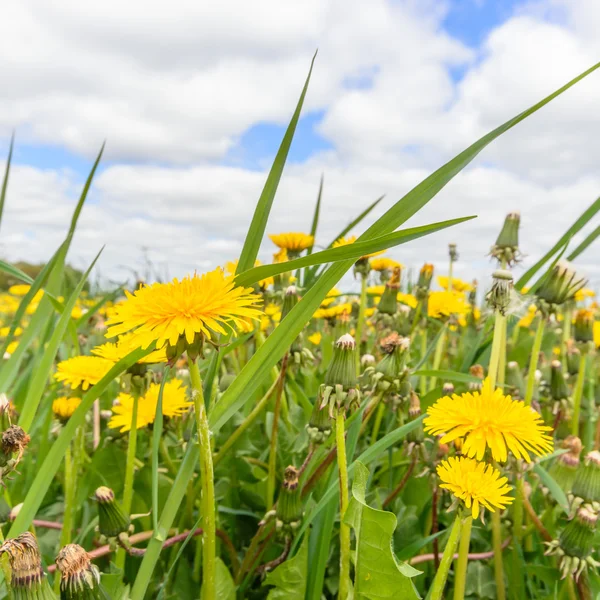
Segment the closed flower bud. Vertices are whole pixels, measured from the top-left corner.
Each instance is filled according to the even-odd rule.
[[[454,262],[458,261],[459,257],[457,249],[457,244],[455,243],[450,243],[449,246],[449,257],[452,262]]]
[[[97,489],[95,493],[95,497],[98,504],[99,522],[99,530],[100,534],[108,538],[114,538],[119,536],[119,534],[128,532],[130,524],[130,519],[116,502],[113,490],[107,487],[103,486]]]
[[[579,368],[581,352],[574,344],[571,339],[567,344],[567,351],[566,355],[567,363],[567,370],[570,376],[578,375]]]
[[[0,554],[7,553],[12,573],[11,580],[11,587],[16,600],[52,600],[56,597],[49,585],[46,575],[42,567],[40,551],[35,537],[29,532],[25,532],[17,537],[6,540],[0,547]]]
[[[449,396],[453,394],[455,390],[455,385],[451,382],[445,382],[442,388],[442,392],[443,396]]]
[[[320,409],[329,406],[329,413],[332,418],[336,415],[334,409],[345,411],[359,406],[360,393],[358,389],[358,382],[355,355],[357,350],[354,338],[349,334],[345,334],[338,339],[334,347],[333,356],[325,375],[324,382],[319,389],[318,401]]]
[[[376,361],[375,357],[371,354],[363,354],[361,358],[361,364],[363,367],[367,367],[375,365]]]
[[[583,349],[587,349],[590,344],[593,346],[594,336],[594,315],[593,311],[586,309],[579,309],[575,315],[574,338],[577,343],[581,344]]]
[[[101,588],[99,571],[91,562],[88,553],[80,546],[76,544],[69,544],[61,549],[56,559],[57,567],[61,574],[60,586],[62,600],[105,600],[107,596],[105,591]]]
[[[600,507],[600,452],[596,451],[590,451],[584,459],[584,464],[578,468],[572,488],[572,494],[573,496],[572,505],[575,509],[582,505],[591,505],[595,507]]]
[[[276,510],[276,524],[277,530],[285,535],[291,535],[298,529],[302,521],[303,509],[301,495],[301,490],[298,479],[298,470],[293,466],[288,466],[285,470],[281,491],[278,498]]]
[[[287,288],[285,292],[281,314],[281,320],[283,320],[291,311],[295,306],[298,303],[299,299],[296,286],[292,285]]]
[[[494,270],[492,287],[486,298],[488,304],[491,309],[496,310],[501,314],[504,315],[511,303],[511,297],[513,293],[513,277],[510,271],[500,269],[495,271]]]
[[[578,276],[569,263],[560,261],[543,277],[543,281],[536,293],[538,306],[542,313],[546,315],[556,312],[556,307],[573,300],[576,293],[586,285],[587,281],[585,278]]]
[[[481,380],[481,382],[471,382],[467,385],[470,391],[479,391],[482,389],[484,377],[484,370],[482,366],[478,364],[470,366],[469,371],[470,375],[477,378]]]
[[[549,473],[562,489],[568,492],[572,490],[573,484],[575,480],[580,462],[580,454],[582,450],[582,444],[579,438],[571,435],[561,442],[561,447],[569,451],[558,456],[550,468]]]
[[[325,407],[321,408],[321,398],[318,396],[313,406],[313,409],[307,427],[307,431],[309,438],[313,443],[320,444],[325,442],[330,436],[332,429],[330,416],[328,411]]]
[[[508,393],[516,400],[522,399],[524,397],[525,385],[523,375],[519,365],[516,361],[511,361],[507,364],[506,375],[506,384]]]
[[[416,287],[415,294],[418,300],[424,300],[427,296],[429,292],[433,276],[434,268],[432,264],[427,263],[420,269],[418,281]]]
[[[520,216],[520,212],[511,212],[506,216],[504,224],[495,244],[492,248],[491,253],[498,261],[511,265],[518,261],[520,257],[519,244],[519,236]]]

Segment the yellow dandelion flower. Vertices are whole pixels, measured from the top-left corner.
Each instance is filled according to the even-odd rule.
[[[276,264],[287,262],[288,260],[287,249],[283,248],[278,251],[278,252],[273,254],[273,263]]]
[[[202,334],[211,339],[214,332],[224,334],[228,328],[233,332],[243,324],[260,318],[262,312],[256,308],[262,299],[249,288],[235,287],[233,276],[227,276],[219,269],[200,275],[189,276],[181,280],[176,279],[168,283],[158,283],[142,286],[132,294],[126,291],[127,301],[116,307],[107,324],[109,328],[106,334],[109,338],[129,332],[133,332],[136,344],[145,349],[155,341],[159,350],[168,343],[174,347],[181,336],[185,336],[188,343],[193,343],[196,334]]]
[[[437,473],[441,481],[440,487],[448,490],[457,498],[463,501],[466,507],[471,510],[471,514],[474,519],[478,518],[482,507],[494,512],[497,507],[502,510],[513,502],[514,498],[507,495],[512,489],[507,483],[507,477],[501,477],[501,473],[491,465],[468,458],[462,457],[451,457],[437,466]]]
[[[592,298],[596,295],[594,291],[588,288],[582,288],[575,293],[575,299],[577,302],[581,302],[585,300],[587,298]]]
[[[397,300],[401,303],[406,305],[412,308],[416,308],[418,302],[416,298],[411,294],[399,292],[397,295]]]
[[[235,275],[237,267],[239,260],[237,259],[233,261],[228,261],[225,266],[225,272],[231,275]],[[273,277],[268,277],[258,282],[259,287],[263,289],[263,290],[275,283]],[[254,264],[255,267],[262,266],[262,262],[260,260],[256,260]]]
[[[57,371],[54,376],[56,380],[66,383],[73,389],[80,387],[85,391],[91,386],[99,382],[114,365],[112,361],[95,356],[78,356],[60,362],[57,367]]]
[[[133,351],[139,348],[139,345],[135,343],[135,335],[130,334],[126,334],[119,337],[116,343],[107,342],[92,349],[91,353],[96,356],[110,360],[115,363],[122,359]],[[164,347],[159,350],[154,351],[137,362],[141,364],[153,364],[167,362],[166,349]]]
[[[460,279],[453,277],[452,280],[452,290],[456,292],[464,293],[473,290],[473,286],[470,284]],[[449,277],[445,276],[438,276],[437,279],[438,283],[444,291],[449,289]]]
[[[308,336],[308,340],[313,344],[318,346],[321,343],[322,335],[320,332],[316,332]]]
[[[10,327],[4,327],[0,328],[0,337],[7,337],[10,331]],[[21,335],[23,333],[23,329],[21,327],[17,327],[15,330],[14,335],[17,336]]]
[[[370,262],[370,266],[372,270],[379,272],[387,270],[391,270],[396,267],[403,268],[403,265],[397,261],[387,257],[380,257],[378,258],[373,258]]]
[[[34,313],[37,309],[41,300],[42,300],[44,294],[43,290],[39,290],[33,297],[25,312],[29,315]]]
[[[162,400],[162,412],[165,417],[175,417],[180,416],[186,412],[192,404],[187,398],[186,388],[180,380],[175,379],[165,383]],[[118,403],[112,407],[113,416],[109,422],[109,428],[120,428],[121,433],[130,431],[133,411],[134,398],[130,394],[121,393],[118,397]],[[160,384],[152,384],[144,396],[138,399],[137,427],[141,428],[154,423],[160,388]]]
[[[365,307],[364,314],[366,318],[368,318],[372,317],[375,313],[376,309],[376,307],[367,307],[366,309]]]
[[[57,418],[62,421],[66,421],[70,418],[81,403],[81,398],[63,396],[55,399],[52,405],[52,411]]]
[[[344,303],[342,304],[325,308],[320,308],[314,313],[313,317],[315,318],[328,319],[332,319],[344,315],[350,315],[352,311],[352,305],[349,303]]]
[[[385,285],[376,285],[374,286],[369,286],[367,289],[367,293],[368,295],[380,297],[383,293],[385,289]]]
[[[600,348],[600,321],[595,321],[593,327],[593,333],[594,343],[596,347],[596,348]]]
[[[320,307],[325,307],[329,306],[335,301],[337,297],[341,295],[341,291],[334,287],[328,292],[326,296],[321,303]]]
[[[16,341],[12,341],[8,346],[6,350],[6,352],[8,355],[12,355],[16,350],[18,346],[19,342],[15,340]]]
[[[497,461],[506,461],[509,449],[516,457],[531,462],[529,451],[539,456],[552,452],[553,446],[552,438],[545,433],[553,429],[544,425],[541,416],[530,407],[503,394],[501,389],[491,390],[490,382],[487,378],[483,384],[481,392],[468,392],[463,394],[443,397],[427,410],[428,415],[424,421],[425,431],[434,435],[444,434],[440,443],[447,443],[459,437],[464,437],[463,454],[482,460],[487,446],[490,448],[493,458]]]
[[[332,245],[333,248],[341,247],[355,243],[357,239],[356,236],[351,236],[347,238],[343,237],[338,238]],[[382,254],[386,251],[385,250],[379,251],[372,253],[370,253],[359,258],[362,260],[374,257]]]
[[[17,296],[24,296],[27,294],[31,287],[29,284],[18,284],[9,287],[9,293],[14,295]]]
[[[537,308],[534,304],[529,305],[527,313],[519,320],[518,325],[519,327],[530,328],[536,316]]]
[[[428,301],[428,317],[438,318],[447,317],[453,314],[466,314],[469,308],[462,295],[454,292],[442,291],[434,291],[429,294]]]
[[[298,253],[313,246],[314,240],[314,236],[299,232],[287,232],[289,233],[273,234],[269,235],[269,237],[273,243],[281,249],[284,249],[289,252]]]

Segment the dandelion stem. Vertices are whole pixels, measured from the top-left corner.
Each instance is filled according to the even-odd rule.
[[[371,438],[371,445],[373,445],[377,440],[381,426],[386,407],[384,403],[380,403],[377,409],[375,420],[373,426]]]
[[[470,541],[473,518],[470,516],[464,520],[460,537],[459,554],[455,567],[454,596],[454,600],[462,600],[464,597],[466,583],[466,579]]]
[[[427,328],[425,324],[422,329],[421,342],[421,357],[425,357],[427,352]],[[420,383],[419,383],[421,395],[425,395],[427,391],[427,378],[423,374],[420,378]]]
[[[71,443],[66,448],[64,459],[64,485],[63,489],[64,495],[64,513],[63,522],[60,540],[60,546],[63,547],[71,542],[71,534],[73,522],[73,516],[75,496],[75,490],[76,490],[73,471],[74,463]],[[60,578],[56,577],[54,585],[54,591],[58,594],[60,590]]]
[[[202,559],[203,564],[202,581],[202,600],[216,600],[216,528],[214,483],[211,445],[209,428],[200,373],[197,362],[188,359],[191,386],[193,391],[193,397],[197,425],[200,457],[200,472],[202,480],[202,512],[203,516]]]
[[[434,371],[439,370],[442,360],[445,347],[446,340],[447,334],[447,324],[445,323],[442,327],[436,346],[434,357],[433,368]],[[430,381],[429,391],[434,390],[437,384],[437,377],[433,376]]]
[[[504,577],[503,554],[502,542],[501,519],[500,510],[496,509],[491,515],[492,525],[492,531],[494,559],[494,570],[496,586],[496,594],[497,600],[505,600],[506,596]]]
[[[273,421],[270,443],[268,467],[268,472],[266,498],[266,507],[272,507],[274,500],[276,476],[277,456],[277,443],[279,419],[281,410],[281,403],[289,356],[287,351],[282,360],[276,391]]]
[[[490,386],[493,391],[496,387],[496,383],[498,378],[501,356],[503,353],[503,331],[506,318],[498,311],[496,311],[492,347],[488,371],[488,375],[490,382]]]
[[[361,355],[362,337],[365,315],[367,291],[367,277],[365,274],[361,274],[361,289],[359,311],[356,328],[356,336],[355,336],[357,348],[356,357],[356,371],[359,375],[361,364]]]
[[[531,405],[535,384],[535,379],[539,356],[541,348],[545,326],[545,319],[542,315],[538,324],[533,346],[531,352],[528,374],[525,401],[525,405]]]
[[[573,415],[571,425],[571,431],[572,435],[579,437],[580,417],[580,410],[584,384],[587,359],[587,354],[583,351],[580,356],[578,375],[573,393]]]
[[[427,596],[426,600],[441,600],[447,579],[449,570],[452,563],[455,552],[458,545],[462,527],[463,517],[459,511],[454,522],[447,542],[432,586]]]
[[[512,589],[515,591],[515,597],[522,597],[524,586],[524,582],[521,565],[523,530],[524,511],[523,500],[524,494],[522,477],[517,473],[515,500],[513,504],[513,537],[512,565],[514,573],[511,582]]]
[[[137,443],[137,420],[139,393],[133,392],[133,400],[131,424],[128,439],[128,445],[122,507],[125,514],[130,515],[132,506],[135,462]],[[118,569],[123,570],[125,563],[126,553],[124,549],[119,549],[115,559],[115,563]]]
[[[345,421],[343,411],[338,410],[336,417],[336,439],[340,492],[340,568],[338,600],[347,600],[350,588],[350,531],[349,526],[345,524],[343,519],[349,503],[347,462],[345,440]]]

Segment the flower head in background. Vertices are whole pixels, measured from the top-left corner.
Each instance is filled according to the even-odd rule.
[[[343,237],[338,238],[333,244],[332,247],[335,248],[346,246],[355,243],[357,240],[356,236],[351,236],[347,238]],[[382,254],[386,251],[384,250],[379,251],[367,254],[359,258],[358,260],[365,260]]]
[[[467,508],[471,510],[472,518],[477,519],[482,508],[486,508],[493,512],[497,508],[502,510],[513,502],[514,498],[508,495],[512,488],[507,484],[507,477],[501,477],[501,473],[491,465],[468,458],[462,457],[451,457],[437,466],[437,473],[441,481],[440,487],[449,490],[457,499],[462,500]]]
[[[81,398],[77,397],[71,397],[63,396],[55,399],[52,405],[52,410],[55,416],[61,421],[66,422],[70,418],[81,403]]]
[[[553,451],[553,440],[547,433],[553,429],[544,425],[540,415],[522,402],[513,400],[510,396],[505,396],[500,389],[492,390],[489,379],[485,379],[481,390],[457,395],[443,397],[427,410],[428,414],[424,422],[425,431],[435,435],[443,434],[440,443],[447,443],[461,437],[465,438],[462,451],[464,455],[482,460],[488,446],[494,459],[503,462],[507,460],[509,450],[518,458],[531,462],[529,451],[539,456]]]
[[[378,258],[373,258],[370,262],[370,266],[373,271],[381,272],[382,271],[391,270],[397,267],[403,268],[403,265],[397,261],[387,257],[380,257]]]
[[[314,237],[311,235],[299,232],[287,232],[289,233],[273,234],[269,235],[269,237],[274,244],[282,250],[286,250],[288,253],[297,254],[313,246],[314,242]],[[285,261],[276,261],[280,263]]]
[[[165,383],[162,400],[162,411],[164,416],[169,417],[180,416],[186,412],[192,404],[187,397],[186,388],[180,380],[174,379]],[[137,422],[137,427],[141,428],[154,423],[160,388],[160,384],[151,384],[145,395],[138,399]],[[112,407],[113,416],[109,422],[109,428],[119,428],[121,433],[128,431],[131,427],[134,401],[133,396],[122,392],[118,398],[118,403]]]
[[[434,291],[429,294],[427,303],[428,309],[428,316],[434,318],[447,318],[453,315],[459,315],[468,313],[469,307],[462,295],[458,293],[445,291]]]
[[[101,380],[115,364],[107,359],[94,356],[78,356],[60,362],[57,366],[57,371],[54,376],[56,380],[67,384],[73,389],[81,388],[84,391]]]
[[[467,292],[472,290],[473,288],[472,284],[469,283],[457,278],[453,277],[452,280],[452,290],[456,292]],[[444,290],[448,290],[450,285],[449,277],[441,275],[437,277],[437,281],[440,286]]]
[[[108,322],[107,338],[130,332],[134,334],[134,342],[144,349],[156,342],[158,350],[167,344],[174,347],[181,337],[191,345],[198,334],[209,339],[216,333],[225,334],[228,330],[233,332],[243,324],[260,319],[261,311],[257,308],[262,299],[249,288],[236,287],[232,276],[227,276],[218,268],[213,271],[200,275],[188,276],[181,280],[176,279],[168,283],[157,283],[140,287],[134,294],[126,292],[127,300],[115,308]]]

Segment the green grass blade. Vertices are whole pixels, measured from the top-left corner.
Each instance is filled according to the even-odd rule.
[[[14,132],[11,137],[11,138],[4,176],[1,189],[0,190],[0,224],[2,219],[4,208],[7,189],[9,179],[10,169],[12,159],[14,144]]]
[[[570,239],[569,237],[564,243],[564,244],[557,255],[554,258],[544,274],[532,285],[528,291],[528,294],[533,295],[540,287],[545,280],[550,277],[553,269],[558,262],[566,252]]]
[[[19,424],[26,432],[30,429],[49,378],[56,354],[71,321],[71,314],[91,270],[96,263],[102,251],[100,251],[82,277],[78,285],[65,305],[64,311],[54,329],[47,347],[43,349],[43,356],[35,371],[30,383],[28,391],[19,420]]]
[[[75,324],[77,329],[87,322],[90,318],[94,316],[107,302],[112,301],[122,293],[121,289],[120,289],[110,292],[105,295],[97,302],[86,311],[82,316],[75,320]]]
[[[285,164],[302,108],[308,87],[316,55],[316,52],[312,60],[308,75],[295,110],[278,151],[255,210],[254,215],[247,234],[237,267],[238,274],[254,266],[255,261],[262,241],[273,202]]]
[[[383,200],[384,196],[381,196],[372,203],[361,213],[352,221],[348,225],[342,229],[338,235],[332,240],[328,246],[328,248],[332,247],[333,243],[348,233],[362,221],[379,203]]]
[[[308,266],[336,262],[349,259],[354,262],[362,256],[417,239],[424,236],[475,218],[475,216],[469,216],[412,228],[392,233],[361,242],[357,242],[336,248],[327,249],[316,253],[286,262],[259,266],[239,274],[236,278],[237,285],[248,286],[268,277]]]
[[[600,224],[585,238],[567,258],[567,260],[572,261],[576,259],[580,255],[600,236]]]
[[[0,259],[0,270],[10,275],[23,282],[28,284],[32,284],[34,280],[31,277],[15,266],[4,261]]]
[[[582,229],[597,213],[600,209],[600,196],[582,214],[561,237],[551,249],[545,254],[531,267],[526,271],[516,283],[515,286],[519,290],[523,288],[551,257],[558,252],[560,248],[568,242],[570,238]]]
[[[454,381],[460,383],[481,383],[481,379],[466,373],[449,370],[419,370],[412,373],[412,376],[418,376],[433,377],[445,381]]]
[[[324,178],[322,174],[320,181],[316,204],[311,227],[310,234],[314,238],[316,238],[316,235],[320,213],[322,198],[323,187],[324,183]],[[313,250],[312,246],[306,250],[309,256]]]
[[[153,350],[152,346],[146,350],[137,349],[116,363],[105,376],[82,397],[82,402],[63,427],[61,432],[44,459],[31,486],[28,491],[23,505],[17,517],[11,527],[7,537],[15,537],[29,528],[49,489],[64,457],[67,447],[75,435],[78,427],[84,422],[86,415],[92,406],[94,401],[104,392],[110,383],[134,364]]]
[[[547,488],[557,503],[563,510],[565,512],[569,512],[569,504],[565,493],[561,487],[548,472],[541,465],[537,464],[533,467],[533,470],[540,478],[542,482]]]
[[[158,480],[159,458],[159,453],[161,438],[163,430],[163,409],[162,411],[163,401],[164,387],[166,383],[170,369],[167,365],[163,372],[163,377],[160,386],[157,403],[153,428],[152,447],[152,506],[153,526],[155,531],[158,531]]]

